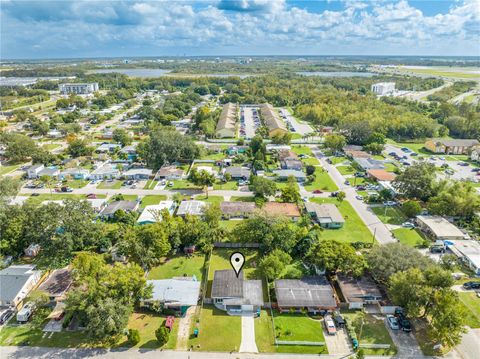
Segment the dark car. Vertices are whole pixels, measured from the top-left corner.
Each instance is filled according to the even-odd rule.
[[[0,325],[5,323],[13,316],[14,312],[15,311],[11,309],[7,309],[6,311],[1,314],[0,319]]]
[[[333,316],[334,321],[337,327],[339,328],[343,328],[345,325],[345,321],[343,317],[338,313],[335,313]]]
[[[480,282],[475,282],[471,281],[463,284],[463,287],[466,289],[480,289]]]
[[[399,324],[401,328],[404,332],[411,332],[411,324],[409,320],[406,317],[402,309],[401,308],[397,308],[396,310],[395,308],[395,316],[398,320]]]
[[[394,152],[390,152],[389,155],[395,157],[397,154]]]

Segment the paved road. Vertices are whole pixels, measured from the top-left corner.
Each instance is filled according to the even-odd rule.
[[[423,102],[429,102],[421,99],[425,97],[426,97],[449,86],[450,86],[454,83],[452,82],[446,82],[445,84],[439,87],[430,90],[424,91],[413,91],[403,96],[401,96],[411,100]]]
[[[251,107],[243,107],[244,115],[244,121],[245,137],[246,139],[250,139],[254,137],[255,135],[256,130],[253,118],[253,112]]]
[[[352,187],[344,184],[345,179],[335,167],[327,162],[322,154],[318,149],[312,148],[313,153],[319,160],[322,166],[326,169],[333,180],[336,183],[340,190],[345,192],[346,198],[369,229],[379,243],[384,244],[396,242],[391,233],[385,225],[368,207],[364,202],[356,199],[357,194],[356,190]]]
[[[454,358],[471,359],[478,359],[480,356],[480,329],[471,329],[469,328],[467,333],[462,336],[462,342],[458,345],[449,353],[444,358],[450,359]]]
[[[255,332],[254,319],[253,315],[251,316],[241,316],[242,322],[242,335],[241,342],[239,350],[240,353],[258,353],[258,349],[255,340]]]
[[[286,120],[291,123],[292,127],[294,128],[296,133],[303,135],[309,134],[314,132],[314,129],[309,125],[308,124],[299,122],[289,111],[288,109],[282,108],[281,107],[280,112],[280,113],[286,116]]]

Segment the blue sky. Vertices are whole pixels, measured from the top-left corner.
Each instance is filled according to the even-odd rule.
[[[480,0],[377,1],[345,0],[340,1],[248,0],[158,1],[94,1],[45,0],[39,1],[17,0],[0,0],[1,39],[0,44],[1,58],[38,58],[163,56],[196,55],[384,55],[480,55]]]

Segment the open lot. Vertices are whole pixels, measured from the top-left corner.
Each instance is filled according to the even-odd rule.
[[[459,297],[461,301],[466,308],[468,313],[467,318],[467,325],[472,328],[480,328],[480,299],[475,292],[458,292]]]
[[[393,236],[398,239],[400,243],[413,247],[418,248],[424,246],[425,241],[427,238],[422,232],[417,229],[405,228],[400,228],[392,230]]]
[[[398,209],[394,207],[376,206],[369,207],[378,217],[383,223],[389,224],[400,225],[407,220],[407,217]]]
[[[0,167],[0,175],[8,174],[9,173],[14,171],[19,168],[20,168],[21,165],[3,165],[1,166]]]
[[[151,269],[148,275],[147,279],[168,279],[174,277],[191,276],[195,276],[200,282],[206,269],[204,268],[205,260],[204,255],[197,254],[190,257],[182,255],[164,259],[162,264]]]
[[[180,318],[176,318],[174,322],[173,328],[170,334],[168,342],[162,347],[157,340],[154,332],[164,323],[166,316],[150,313],[133,313],[129,320],[128,329],[138,329],[140,336],[140,342],[135,347],[139,348],[152,349],[162,348],[165,349],[176,349],[176,344],[178,332],[178,327]],[[126,340],[122,343],[119,343],[119,346],[129,346]]]
[[[329,192],[337,191],[338,189],[337,185],[333,181],[327,171],[320,167],[316,167],[315,172],[315,180],[310,183],[306,183],[304,187],[308,191],[313,191],[318,189]]]

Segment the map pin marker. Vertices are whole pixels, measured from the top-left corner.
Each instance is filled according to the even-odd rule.
[[[237,277],[237,279],[243,266],[245,262],[245,258],[243,254],[239,252],[234,252],[230,257],[230,262],[236,274]]]

